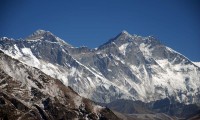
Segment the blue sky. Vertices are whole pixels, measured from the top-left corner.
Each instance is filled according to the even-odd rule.
[[[23,38],[27,36],[38,29],[42,29],[50,31],[74,46],[87,46],[91,48],[95,48],[104,43],[109,39],[115,36],[123,30],[127,30],[129,33],[144,36],[152,35],[159,39],[163,43],[168,46],[181,53],[193,61],[200,61],[200,0],[56,0],[52,1],[46,0],[1,0],[0,5],[0,37],[5,36],[15,38]]]

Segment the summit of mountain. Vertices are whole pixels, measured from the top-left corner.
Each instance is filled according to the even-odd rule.
[[[39,29],[40,30],[37,30],[27,37],[24,39],[27,41],[45,41],[54,43],[58,43],[62,45],[66,45],[70,47],[72,47],[72,45],[71,45],[58,37],[49,31],[47,31]]]

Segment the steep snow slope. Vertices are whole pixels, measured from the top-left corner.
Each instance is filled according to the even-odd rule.
[[[199,67],[200,67],[200,62],[192,62]]]
[[[145,102],[153,101],[171,96],[175,97],[177,101],[188,103],[199,103],[200,81],[200,68],[196,66],[188,59],[179,53],[165,46],[153,37],[143,37],[135,35],[130,35],[128,32],[124,31],[98,48],[96,49],[89,49],[85,47],[75,48],[52,34],[51,32],[41,31],[37,31],[25,40],[19,40],[17,41],[6,38],[2,38],[0,42],[0,48],[7,54],[25,63],[38,68],[47,74],[59,79],[66,85],[70,86],[78,93],[83,96],[99,102],[109,102],[118,99],[124,99],[141,100]]]
[[[0,50],[0,101],[1,105],[0,110],[0,119],[25,120],[29,119],[34,120],[50,120],[54,119],[57,120],[64,119],[62,120],[75,119],[118,119],[110,110],[94,104],[93,102],[85,98],[83,98],[73,91],[71,88],[64,85],[58,80],[51,77],[45,74],[38,69],[28,66],[6,55]]]

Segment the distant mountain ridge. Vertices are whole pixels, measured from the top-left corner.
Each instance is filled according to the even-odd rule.
[[[147,37],[143,37],[129,34],[127,31],[123,31],[118,35],[96,49],[90,49],[86,47],[74,47],[68,43],[54,35],[50,31],[39,30],[23,40],[14,40],[6,38],[1,38],[0,43],[0,49],[10,56],[19,60],[26,64],[37,68],[54,78],[61,80],[66,86],[70,86],[78,93],[82,96],[89,98],[97,102],[108,103],[119,99],[136,100],[140,100],[144,102],[148,102],[166,98],[173,96],[175,97],[177,101],[182,102],[186,104],[191,103],[200,103],[200,68],[194,64],[186,57],[166,46],[162,44],[155,38],[151,36]]]

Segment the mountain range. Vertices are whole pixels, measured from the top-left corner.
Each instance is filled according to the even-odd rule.
[[[68,86],[80,95],[101,104],[105,104],[111,107],[111,103],[115,103],[114,107],[118,105],[114,102],[121,101],[140,101],[145,104],[145,109],[152,111],[153,107],[149,107],[157,101],[169,100],[169,104],[181,104],[186,105],[193,104],[198,106],[193,110],[198,111],[200,103],[200,68],[197,63],[193,62],[183,55],[168,47],[161,43],[159,40],[152,36],[144,37],[136,35],[130,35],[127,31],[123,31],[95,49],[91,49],[87,47],[75,47],[48,31],[38,30],[24,39],[15,40],[11,38],[3,37],[0,40],[0,50],[8,56],[21,62],[25,66],[29,66],[30,69],[37,69],[52,79],[60,80],[60,84]],[[13,71],[10,71],[14,63],[3,63],[3,69],[11,68],[4,72],[8,74],[10,72],[10,76],[17,79],[25,78],[26,74],[18,72],[22,66],[14,66],[18,68]],[[48,87],[42,85],[42,89],[56,90],[57,87],[48,88]],[[120,107],[120,110],[125,109],[124,107]],[[133,112],[128,111],[129,114],[135,113]],[[22,83],[26,81],[22,79]],[[159,112],[163,112],[161,108]]]

